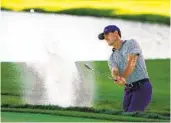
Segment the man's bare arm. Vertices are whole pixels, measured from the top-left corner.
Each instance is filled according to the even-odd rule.
[[[120,76],[119,71],[117,67],[114,67],[112,70],[112,77],[115,78],[118,76]]]
[[[115,81],[117,84],[122,86],[126,84],[126,80],[121,78],[120,75],[118,68],[114,67],[112,70],[112,76]]]
[[[127,64],[125,70],[122,74],[122,77],[126,78],[125,79],[134,71],[138,57],[138,55],[132,54],[130,55],[128,55],[127,62]]]

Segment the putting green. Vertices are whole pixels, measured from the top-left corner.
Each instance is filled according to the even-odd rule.
[[[103,122],[108,120],[93,119],[89,118],[81,118],[75,117],[61,116],[57,115],[41,114],[26,113],[10,112],[1,112],[1,121],[4,122],[101,122],[99,121]]]

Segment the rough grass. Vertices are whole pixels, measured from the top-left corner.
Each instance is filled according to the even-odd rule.
[[[83,112],[74,111],[60,110],[49,110],[43,109],[45,110],[39,109],[35,109],[37,108],[32,109],[16,108],[1,108],[2,111],[6,111],[10,112],[8,111],[15,112],[36,113],[49,114],[54,115],[67,116],[86,118],[91,118],[104,120],[115,121],[123,121],[132,122],[130,121],[139,122],[156,122],[169,121],[169,117],[168,119],[156,119],[156,118],[154,119],[138,117],[132,117],[133,115],[132,116],[126,115],[117,115],[103,114],[99,113]]]
[[[157,1],[151,0],[146,1],[142,0],[119,0],[121,1],[115,0],[71,0],[35,0],[12,0],[14,1],[8,0],[2,0],[2,9],[8,10],[21,11],[30,11],[30,9],[34,9],[37,12],[55,13],[70,14],[74,15],[104,17],[117,18],[130,20],[141,21],[145,21],[155,23],[160,23],[169,25],[170,23],[170,2],[171,1],[167,0],[162,1],[158,0]]]
[[[26,109],[37,109],[48,110],[52,110],[69,111],[75,111],[82,112],[97,113],[102,114],[119,115],[125,116],[138,117],[144,118],[157,119],[155,118],[160,119],[170,120],[169,119],[170,114],[169,113],[167,114],[161,114],[163,113],[159,114],[150,112],[146,113],[141,112],[125,113],[121,111],[117,110],[101,109],[96,109],[92,107],[69,107],[65,108],[53,105],[46,105],[48,106],[42,105],[27,105],[29,104],[23,105],[15,105],[5,104],[0,106],[3,108],[11,108],[24,109],[28,108]]]

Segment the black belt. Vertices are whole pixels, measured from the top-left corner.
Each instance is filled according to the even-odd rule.
[[[135,87],[139,87],[145,83],[145,82],[149,82],[149,79],[148,78],[144,78],[146,79],[139,80],[130,84],[125,84],[126,87],[131,88]]]

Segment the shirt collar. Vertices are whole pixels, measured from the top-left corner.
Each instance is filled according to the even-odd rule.
[[[120,50],[123,46],[125,44],[126,40],[123,40],[121,43],[121,45],[119,49],[118,50]],[[112,48],[112,51],[115,52],[117,50],[115,48]]]

